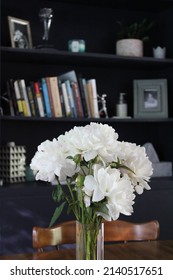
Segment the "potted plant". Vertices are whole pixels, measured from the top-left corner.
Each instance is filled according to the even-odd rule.
[[[117,55],[130,56],[142,57],[143,55],[143,42],[149,39],[148,35],[147,37],[145,33],[153,27],[153,22],[148,21],[147,19],[144,19],[140,22],[135,22],[128,25],[123,25],[122,22],[117,22],[121,25],[121,29],[118,35],[118,40],[116,43],[116,53]]]

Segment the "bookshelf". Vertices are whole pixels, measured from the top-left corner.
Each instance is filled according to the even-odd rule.
[[[171,132],[173,128],[173,82],[172,78],[173,72],[173,36],[173,27],[171,23],[173,12],[173,0],[130,1],[126,0],[113,1],[104,0],[84,1],[80,0],[66,1],[27,1],[24,6],[22,0],[1,0],[2,16],[1,20],[3,28],[1,39],[1,93],[5,92],[5,84],[8,78],[16,79],[35,80],[42,77],[60,75],[73,69],[87,78],[96,78],[99,95],[106,94],[109,119],[67,118],[14,117],[5,115],[0,117],[1,135],[1,145],[12,140],[18,145],[25,145],[27,152],[27,164],[29,164],[39,144],[46,139],[51,139],[70,129],[75,125],[84,125],[92,121],[97,121],[110,124],[115,128],[119,135],[119,139],[134,142],[141,145],[147,142],[151,142],[157,151],[161,161],[173,161],[173,151],[172,147],[173,137]],[[115,112],[115,106],[120,92],[127,92],[128,114],[133,117],[133,79],[159,79],[166,78],[168,82],[168,105],[169,119],[163,119],[113,119]],[[157,24],[150,41],[144,47],[144,57],[140,58],[130,57],[119,57],[115,55],[115,47],[117,27],[116,21],[124,19],[129,20],[147,17],[155,20]],[[51,6],[54,12],[54,16],[51,29],[50,40],[54,45],[55,49],[19,49],[11,48],[7,17],[9,15],[30,21],[32,37],[34,47],[40,44],[42,30],[39,22],[38,13],[43,6]],[[152,199],[154,198],[156,188],[159,188],[158,200],[161,204],[161,198],[165,190],[165,185],[170,186],[166,190],[172,199],[173,191],[171,187],[173,183],[173,178],[156,179],[152,184],[153,188]],[[67,51],[67,41],[74,38],[83,38],[86,42],[86,53],[71,53]],[[154,59],[152,55],[152,46],[163,44],[167,49],[167,55],[165,59]],[[35,189],[35,183],[29,183],[31,187],[34,197]],[[8,192],[14,187],[8,184]],[[26,226],[27,230],[31,228],[31,224]],[[145,214],[146,219],[151,216]],[[17,186],[23,188],[24,184]],[[3,187],[1,192],[6,191]],[[166,231],[163,237],[167,236]],[[38,197],[38,188],[36,193]],[[49,200],[51,195],[49,192]]]

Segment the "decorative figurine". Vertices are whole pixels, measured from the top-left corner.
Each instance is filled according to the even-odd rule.
[[[100,97],[98,94],[98,102],[102,103],[101,104],[101,107],[99,111],[100,118],[108,118],[108,116],[106,104],[106,100],[105,99],[107,95],[106,94],[102,94]]]
[[[42,39],[43,39],[44,44],[38,47],[43,48],[50,48],[54,46],[48,44],[49,36],[50,27],[52,22],[53,16],[53,10],[50,8],[43,8],[39,11],[39,15],[40,21],[42,21],[43,22],[44,32]]]

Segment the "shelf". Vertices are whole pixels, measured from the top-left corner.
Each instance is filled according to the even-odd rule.
[[[65,117],[60,118],[56,118],[38,117],[32,117],[14,116],[16,117],[10,116],[1,116],[0,119],[6,121],[15,121],[13,122],[19,121],[24,122],[22,121],[31,122],[55,122],[64,123],[68,122],[77,123],[88,123],[93,121],[93,122],[112,123],[117,123],[115,122],[122,123],[140,123],[140,122],[144,123],[148,122],[149,123],[173,123],[173,118],[141,118],[137,119],[133,118],[99,118],[101,119],[93,118],[63,118]]]
[[[7,47],[1,47],[1,60],[5,62],[7,61],[9,62],[26,63],[55,64],[60,63],[58,64],[75,65],[94,65],[115,66],[115,65],[119,66],[123,66],[128,64],[130,66],[134,65],[139,66],[148,66],[153,67],[164,66],[169,67],[173,66],[173,59],[169,58],[165,59],[158,59],[151,57],[128,57],[118,56],[113,54],[93,53],[71,53],[67,51],[62,51],[54,49],[22,49]]]
[[[168,8],[173,4],[172,0],[139,0],[141,1],[137,0],[112,0],[66,0],[62,1],[60,0],[57,2],[62,2],[64,3],[71,4],[88,5],[103,7],[106,7],[120,9],[122,8],[125,9],[124,7],[129,10],[133,9],[140,10],[148,10],[161,11]],[[49,0],[47,1],[51,1],[53,0]]]

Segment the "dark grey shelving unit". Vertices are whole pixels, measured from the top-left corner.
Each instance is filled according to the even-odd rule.
[[[52,139],[70,129],[75,125],[84,125],[92,121],[107,123],[113,126],[118,133],[120,140],[132,142],[142,145],[147,142],[151,142],[157,151],[161,161],[173,161],[173,151],[172,147],[173,139],[173,52],[173,27],[172,23],[173,11],[173,0],[167,0],[132,1],[124,0],[104,0],[84,1],[80,0],[66,1],[55,0],[51,1],[27,1],[24,6],[22,0],[2,0],[1,7],[2,14],[1,21],[1,94],[6,90],[6,82],[9,78],[18,79],[24,78],[26,82],[46,76],[59,75],[70,70],[74,70],[87,78],[96,78],[98,91],[99,94],[107,94],[108,119],[89,119],[22,117],[13,117],[5,115],[0,117],[1,145],[13,140],[18,145],[25,145],[27,152],[27,164],[29,165],[38,145],[46,139]],[[32,226],[37,225],[47,226],[55,206],[51,197],[52,187],[42,182],[27,182],[22,184],[12,185],[6,185],[0,189],[0,255],[10,253],[32,251],[31,236]],[[142,221],[155,218],[159,220],[161,227],[161,239],[166,239],[173,237],[173,228],[169,221],[170,213],[172,213],[173,197],[173,177],[169,178],[160,178],[152,179],[151,184],[152,189],[137,197],[133,216],[123,218],[136,221]],[[133,79],[168,79],[168,107],[169,117],[165,119],[155,118],[133,119]],[[156,26],[150,37],[150,41],[144,45],[144,57],[140,58],[130,57],[120,57],[115,55],[115,44],[118,27],[115,23],[119,20],[126,21],[139,20],[145,17],[152,19],[156,22]],[[11,48],[7,17],[8,15],[30,21],[33,44],[33,49],[19,49]],[[54,16],[51,28],[50,42],[54,44],[54,49],[37,49],[36,46],[40,44],[42,31],[38,16],[39,9],[50,4],[54,12]],[[118,99],[119,92],[127,92],[128,110],[131,119],[114,119],[115,105]],[[80,37],[86,41],[86,53],[71,53],[67,51],[67,40]],[[167,59],[156,59],[152,57],[152,47],[161,44],[167,48]],[[69,219],[70,217],[64,215],[61,219]]]

